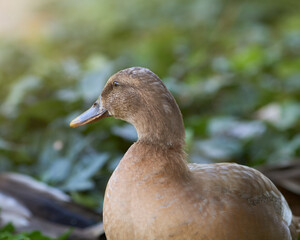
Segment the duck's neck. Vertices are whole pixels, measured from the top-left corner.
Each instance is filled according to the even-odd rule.
[[[177,181],[181,181],[182,182],[190,179],[190,172],[187,164],[185,152],[181,148],[173,147],[169,147],[167,148],[157,144],[153,144],[144,142],[139,140],[130,147],[126,153],[118,166],[117,174],[119,174],[125,170],[126,174],[131,176],[134,181],[141,181],[145,183],[145,179],[169,179],[171,178]]]
[[[184,145],[185,131],[181,113],[175,101],[174,103],[169,105],[152,107],[147,109],[141,113],[138,113],[138,120],[133,122],[133,123],[137,130],[138,136],[138,141],[151,144],[156,145],[163,147],[174,147],[182,149]]]
[[[130,158],[129,164],[126,160],[126,156],[122,161],[129,165],[139,166],[138,168],[143,172],[154,171],[155,174],[159,173],[164,176],[175,176],[176,179],[188,179],[189,173],[185,156],[184,145],[185,131],[181,113],[174,99],[172,97],[171,101],[165,102],[165,107],[160,104],[163,101],[158,101],[148,105],[139,112],[133,117],[132,124],[136,127],[138,134],[138,140],[125,155],[129,154]],[[131,159],[133,155],[135,159]],[[154,104],[159,103],[159,106]],[[146,169],[145,171],[141,169]]]

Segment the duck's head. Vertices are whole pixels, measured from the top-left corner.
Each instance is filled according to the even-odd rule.
[[[110,116],[126,121],[134,125],[138,133],[139,141],[162,144],[171,146],[177,144],[183,145],[184,141],[184,127],[181,114],[174,98],[157,75],[145,68],[138,67],[135,67],[122,70],[115,74],[109,79],[97,101],[93,104],[91,108],[79,116],[70,123],[70,127],[75,127],[100,120],[101,119]]]

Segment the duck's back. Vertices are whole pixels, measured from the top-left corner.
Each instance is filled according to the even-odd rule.
[[[201,201],[202,215],[207,215],[207,230],[210,235],[211,239],[242,239],[268,239],[273,240],[296,239],[296,233],[292,221],[292,213],[286,201],[280,192],[270,180],[258,171],[252,168],[236,164],[226,163],[218,164],[189,164],[189,167],[192,172],[199,189],[197,192],[201,194],[205,201]],[[215,233],[213,235],[213,229],[215,229]]]

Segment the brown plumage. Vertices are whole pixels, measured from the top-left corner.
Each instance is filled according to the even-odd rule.
[[[184,143],[184,127],[180,111],[173,97],[159,78],[148,69],[135,67],[123,70],[117,73],[110,78],[105,86],[99,99],[90,109],[71,122],[72,128],[110,116],[124,120],[134,125],[138,133],[138,141],[131,146],[112,175],[107,186],[104,202],[104,226],[107,238],[111,240],[180,240],[184,239],[189,240],[292,240],[296,239],[296,227],[292,219],[292,214],[288,205],[284,198],[270,180],[258,171],[248,167],[230,163],[210,164],[187,164],[183,149]]]
[[[300,216],[300,162],[298,158],[297,160],[290,162],[272,165],[273,166],[261,166],[257,169],[260,171],[270,179],[276,186],[284,196],[289,204],[289,205],[292,210],[293,214]]]

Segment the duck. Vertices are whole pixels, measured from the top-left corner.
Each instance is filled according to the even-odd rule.
[[[120,71],[110,77],[104,87],[100,96],[89,109],[70,122],[70,127],[76,127],[95,122],[108,117],[112,117],[123,120],[133,125],[137,132],[138,138],[127,151],[112,174],[106,186],[103,209],[103,219],[104,229],[107,239],[114,240],[239,240],[296,240],[299,229],[299,219],[293,215],[284,197],[271,181],[259,171],[249,167],[232,163],[199,164],[188,163],[186,154],[184,150],[185,138],[185,130],[181,112],[173,96],[157,75],[147,68],[139,67],[132,67]]]
[[[257,169],[270,179],[280,191],[284,196],[288,203],[294,215],[300,216],[300,162],[298,158],[289,162],[278,163],[273,165],[266,165],[258,166]]]
[[[0,177],[0,228],[12,223],[17,233],[26,232],[39,231],[52,238],[58,238],[66,233],[69,239],[76,240],[88,240],[105,239],[102,221],[99,214],[76,203],[67,194],[56,188],[52,187],[29,176],[24,174],[13,172],[1,172]]]

